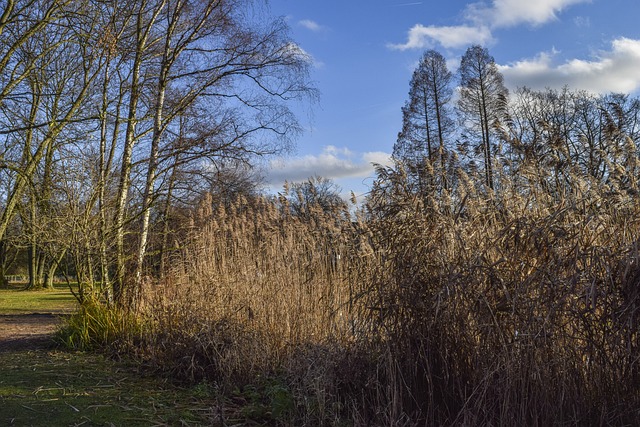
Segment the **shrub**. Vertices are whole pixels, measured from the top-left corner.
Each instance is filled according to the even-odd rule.
[[[82,303],[77,311],[67,318],[64,324],[57,333],[57,339],[64,345],[69,348],[83,351],[101,349],[109,349],[115,352],[129,352],[136,347],[136,342],[140,340],[143,333],[143,322],[139,316],[133,313],[124,311],[116,307],[106,305],[94,299],[87,299]]]

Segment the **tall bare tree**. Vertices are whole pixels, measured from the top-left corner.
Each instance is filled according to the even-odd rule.
[[[491,190],[495,187],[493,166],[494,146],[492,141],[494,132],[493,125],[500,117],[507,106],[508,98],[508,91],[504,84],[503,77],[498,69],[494,59],[489,53],[487,48],[475,45],[467,49],[462,58],[459,71],[460,81],[460,97],[458,101],[458,110],[460,114],[462,123],[473,133],[480,135],[480,145],[484,162],[485,185]]]
[[[433,49],[425,52],[413,74],[410,85],[409,98],[402,109],[403,117],[403,126],[393,150],[393,157],[410,170],[416,172],[419,187],[425,187],[425,161],[429,161],[429,168],[438,168],[441,188],[447,189],[448,185],[446,177],[447,159],[447,138],[453,129],[452,115],[449,106],[453,91],[451,86],[453,77],[447,67],[445,58],[438,52]],[[428,178],[429,182],[433,183],[433,178]]]
[[[287,26],[280,20],[266,23],[248,18],[241,10],[251,5],[251,1],[185,0],[166,1],[159,15],[155,32],[162,35],[157,45],[158,57],[154,88],[153,119],[142,204],[140,235],[136,261],[135,286],[140,286],[150,227],[151,210],[159,194],[156,184],[163,163],[170,166],[178,154],[183,162],[193,157],[194,150],[200,154],[194,158],[236,157],[246,161],[253,156],[278,152],[283,146],[266,144],[269,132],[285,141],[296,128],[296,122],[286,106],[286,101],[310,95],[313,91],[308,84],[306,78],[310,64],[307,57],[287,38]],[[171,143],[181,116],[187,113],[202,112],[205,107],[222,117],[218,120],[200,116],[198,120],[209,121],[209,125],[202,125],[190,144],[178,145]],[[258,134],[264,139],[257,142]]]

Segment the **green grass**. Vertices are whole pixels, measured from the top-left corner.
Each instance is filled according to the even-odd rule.
[[[182,388],[168,382],[163,378],[146,374],[136,364],[111,360],[99,354],[44,349],[40,350],[24,350],[0,351],[0,426],[148,426],[183,425],[188,426],[211,425],[217,413],[214,395],[211,387]],[[37,312],[58,313],[67,313],[77,309],[77,302],[67,287],[62,287],[52,290],[28,291],[12,289],[0,291],[0,314],[18,315]]]
[[[33,313],[49,313],[60,314],[72,312],[77,306],[77,301],[66,285],[60,285],[51,290],[27,290],[7,289],[0,289],[0,315],[15,315]]]
[[[28,350],[5,350],[0,341],[0,426],[192,426],[243,425],[248,417],[238,405],[223,398],[214,385],[203,383],[192,386],[182,386],[152,373],[134,362],[116,361],[97,353],[48,349]],[[69,313],[77,308],[76,300],[66,287],[48,291],[0,290],[0,315],[17,315],[37,312],[58,313]]]
[[[161,378],[145,375],[135,365],[109,360],[99,355],[79,352],[51,351],[31,351],[27,352],[0,352],[0,425],[33,426],[65,426],[69,425],[102,426],[114,426],[213,425],[218,411],[214,394],[208,390],[203,391],[203,387],[181,388],[167,382]]]

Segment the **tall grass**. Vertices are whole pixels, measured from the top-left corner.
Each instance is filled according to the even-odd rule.
[[[350,383],[349,377],[360,375],[350,361],[364,360],[356,347],[357,336],[364,333],[363,308],[357,298],[364,288],[361,279],[373,260],[363,223],[352,220],[347,208],[325,211],[314,205],[303,215],[294,215],[284,199],[279,202],[259,198],[250,201],[240,199],[230,206],[211,210],[211,200],[205,199],[193,219],[185,248],[172,262],[172,269],[162,283],[152,283],[144,293],[143,311],[154,326],[154,332],[145,337],[145,359],[179,377],[195,381],[207,380],[229,390],[251,384],[261,378],[277,377],[283,380],[296,398],[294,419],[305,420],[311,425],[320,424],[344,417],[347,411],[339,398],[339,388]]]
[[[502,189],[499,195],[478,193],[468,178],[461,173],[458,194],[441,198],[440,203],[403,194],[408,180],[402,172],[387,171],[384,190],[397,196],[373,199],[374,234],[380,237],[377,247],[387,255],[374,280],[379,317],[380,327],[389,332],[389,360],[385,383],[394,389],[381,404],[392,411],[391,420],[420,419],[431,425],[631,425],[640,421],[638,381],[638,236],[640,231],[639,206],[635,197],[619,189],[597,185],[577,173],[563,192],[549,190],[545,177],[533,170],[521,176],[522,185]]]
[[[145,326],[144,320],[136,313],[126,311],[113,306],[108,306],[95,299],[87,298],[79,306],[76,311],[69,316],[61,328],[57,331],[56,339],[65,346],[72,349],[84,351],[102,349],[109,349],[113,354],[129,352],[135,348],[140,337],[144,335],[143,330]]]
[[[162,282],[147,283],[141,313],[150,325],[141,331],[136,352],[148,362],[184,379],[214,383],[226,392],[277,377],[292,398],[276,422],[292,425],[634,425],[640,420],[638,309],[640,305],[640,270],[638,244],[640,232],[640,206],[632,191],[600,184],[578,174],[564,187],[549,185],[549,176],[532,167],[495,193],[479,190],[465,173],[457,170],[455,190],[431,195],[416,195],[402,170],[382,169],[366,212],[354,217],[344,209],[325,210],[311,205],[305,214],[293,215],[286,200],[239,200],[229,207],[213,210],[211,200],[204,199],[194,216],[182,251],[172,260],[172,269]]]

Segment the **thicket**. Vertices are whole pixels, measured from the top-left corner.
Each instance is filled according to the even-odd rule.
[[[426,211],[424,202],[406,193],[390,203],[386,197],[375,205],[380,216],[372,225],[381,239],[380,248],[386,256],[372,285],[378,290],[380,328],[388,332],[391,363],[387,382],[395,392],[386,404],[396,409],[391,421],[401,420],[404,413],[433,425],[632,425],[638,421],[638,204],[636,198],[599,185],[584,176],[575,175],[563,195],[545,191],[543,171],[530,170],[519,177],[527,183],[516,190],[506,189],[499,194],[479,194],[464,176],[453,209],[432,204]],[[388,175],[391,193],[402,194],[407,181],[405,174],[394,172]]]
[[[281,199],[239,199],[228,207],[212,208],[212,200],[205,197],[191,219],[183,248],[173,256],[172,269],[162,281],[147,283],[139,314],[146,324],[136,336],[110,341],[171,375],[197,383],[206,381],[226,396],[260,383],[281,386],[278,410],[262,416],[282,425],[631,425],[640,419],[638,321],[640,271],[637,236],[640,232],[640,207],[634,193],[575,172],[561,191],[549,191],[547,170],[523,165],[517,185],[504,186],[498,194],[477,185],[475,176],[457,168],[457,187],[447,197],[418,195],[403,168],[379,168],[379,180],[365,208],[355,215],[345,206],[331,210],[314,203],[302,214],[293,212],[289,200],[297,194],[281,194]]]

